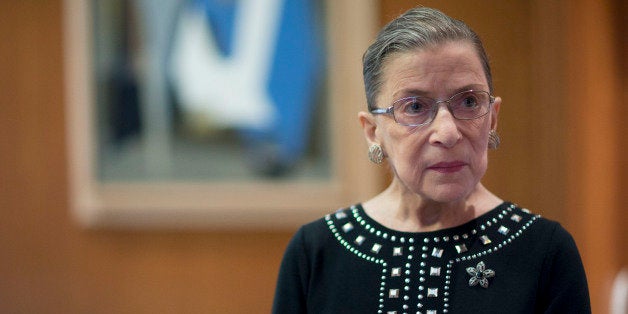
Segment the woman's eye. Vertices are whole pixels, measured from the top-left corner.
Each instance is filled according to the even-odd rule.
[[[416,99],[412,99],[405,102],[402,109],[403,113],[412,115],[421,114],[429,110],[429,105],[426,104]]]
[[[477,106],[478,105],[478,101],[476,97],[472,96],[468,96],[463,99],[461,103],[462,107],[467,108],[473,108]]]

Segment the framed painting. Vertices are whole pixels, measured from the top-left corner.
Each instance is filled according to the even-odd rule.
[[[365,107],[361,74],[361,55],[373,38],[377,23],[377,8],[373,1],[251,0],[130,0],[92,1],[66,0],[64,4],[65,20],[65,79],[70,202],[73,214],[81,225],[90,228],[166,228],[174,229],[207,228],[291,228],[374,194],[381,186],[379,168],[368,164],[365,144],[356,114]]]

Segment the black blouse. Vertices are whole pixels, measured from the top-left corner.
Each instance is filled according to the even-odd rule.
[[[281,265],[273,307],[273,313],[418,313],[425,314],[450,313],[590,313],[589,295],[583,266],[575,244],[569,233],[557,223],[532,214],[510,203],[504,203],[491,211],[461,226],[430,232],[413,233],[391,230],[370,219],[359,204],[336,212],[300,228],[289,244]]]

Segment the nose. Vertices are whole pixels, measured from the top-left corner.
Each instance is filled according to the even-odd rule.
[[[431,144],[448,148],[453,147],[462,137],[455,119],[447,107],[447,103],[443,103],[443,105],[439,106],[435,114],[434,119],[430,125],[430,135],[429,140]]]

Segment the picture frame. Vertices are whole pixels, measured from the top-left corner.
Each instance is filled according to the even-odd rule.
[[[335,210],[363,200],[382,188],[382,168],[368,163],[366,143],[357,119],[357,113],[367,107],[362,84],[361,63],[362,54],[374,37],[378,19],[376,1],[351,0],[341,1],[326,0],[327,90],[330,158],[330,177],[321,179],[303,180],[254,178],[242,181],[194,180],[106,181],[99,179],[96,168],[98,149],[95,116],[95,99],[92,28],[89,1],[64,0],[64,56],[69,194],[71,212],[76,221],[85,228],[160,229],[291,229]]]

